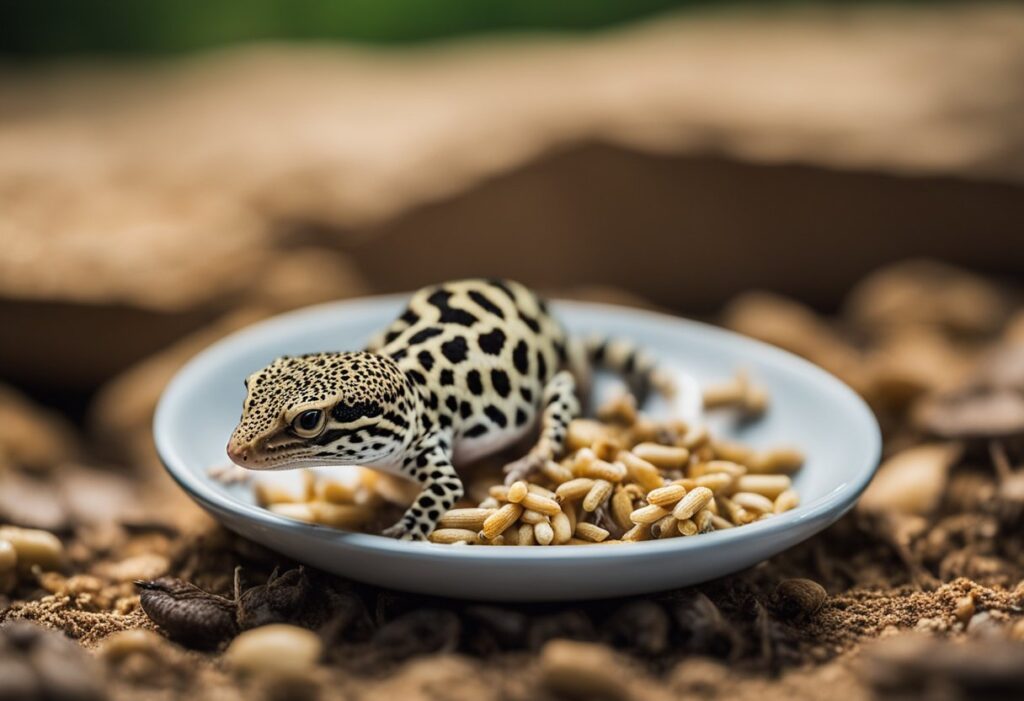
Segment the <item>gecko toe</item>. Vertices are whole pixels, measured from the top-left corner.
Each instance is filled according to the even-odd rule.
[[[538,454],[531,453],[523,457],[508,464],[504,467],[505,477],[505,484],[510,485],[517,481],[527,479],[541,468],[546,460]]]

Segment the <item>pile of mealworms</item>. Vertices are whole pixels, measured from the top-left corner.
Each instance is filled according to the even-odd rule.
[[[790,446],[761,451],[713,437],[705,426],[676,420],[656,421],[638,413],[633,395],[623,394],[601,407],[597,419],[576,419],[568,425],[566,455],[547,462],[533,474],[510,485],[493,484],[495,478],[469,485],[470,498],[444,514],[430,538],[433,543],[491,545],[548,545],[617,543],[690,536],[744,525],[793,509],[800,501],[789,476],[803,466],[804,454]],[[364,469],[355,481],[340,481],[306,472],[301,487],[289,491],[270,481],[257,481],[256,492],[259,502],[281,515],[340,528],[367,530],[384,502],[402,503],[394,482]],[[706,408],[729,406],[755,415],[766,410],[767,396],[740,376],[731,382],[709,387],[704,394]]]

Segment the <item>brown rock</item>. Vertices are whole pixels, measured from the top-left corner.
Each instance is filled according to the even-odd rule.
[[[126,582],[138,580],[154,580],[166,574],[170,566],[168,558],[163,555],[155,553],[145,553],[132,556],[115,562],[101,563],[95,568],[95,574],[117,582]]]
[[[629,694],[627,680],[636,674],[610,648],[595,644],[565,640],[553,640],[545,645],[540,652],[540,671],[542,683],[551,691],[571,698],[626,699]]]
[[[995,332],[1006,317],[1006,301],[994,284],[984,278],[945,264],[928,260],[914,260],[885,267],[863,279],[849,294],[845,309],[846,315],[857,327],[875,333],[916,326],[932,327],[956,333],[983,334]]]
[[[949,389],[958,385],[964,377],[969,367],[968,358],[942,334],[928,328],[912,327],[885,336],[872,350],[866,358],[867,396],[887,406],[901,407],[922,394]]]
[[[107,697],[99,671],[82,649],[59,632],[48,630],[27,621],[14,620],[0,626],[0,698],[4,701],[47,701],[54,698],[63,701],[101,701]]]
[[[78,451],[78,445],[72,429],[65,420],[53,413],[44,410],[10,387],[0,384],[0,470],[5,465],[15,466],[36,471],[46,471],[74,457]]]
[[[858,510],[867,513],[895,513],[915,515],[929,514],[937,507],[944,493],[950,468],[960,457],[963,448],[956,444],[926,444],[906,449],[886,459],[858,503]]]
[[[927,433],[945,439],[971,439],[1004,438],[1024,435],[1024,395],[1014,390],[997,389],[969,388],[926,398],[916,405],[912,413],[912,420],[915,426]]]
[[[904,634],[890,637],[870,647],[864,654],[864,669],[868,682],[880,697],[937,699],[960,698],[1017,698],[1024,685],[1024,645],[1009,643],[1004,639],[974,638],[968,643],[956,643],[921,634]]]
[[[68,464],[61,468],[58,483],[61,502],[71,522],[77,525],[89,525],[145,521],[147,516],[141,505],[138,486],[126,473],[115,468],[101,469],[73,464]]]
[[[323,644],[319,637],[311,631],[297,626],[279,623],[262,626],[243,632],[234,639],[224,653],[224,659],[231,669],[242,675],[300,678],[309,676],[323,654]]]
[[[1006,389],[1024,392],[1024,338],[1019,342],[1003,343],[992,349],[979,359],[977,369],[972,381],[972,385],[995,389]]]
[[[757,291],[743,294],[732,301],[723,313],[722,320],[724,325],[738,332],[778,346],[804,357],[836,375],[856,390],[863,392],[865,381],[861,355],[810,308],[796,301],[770,293]]]
[[[0,523],[6,523],[51,531],[63,531],[69,527],[71,521],[61,498],[59,482],[52,479],[44,479],[37,475],[27,474],[21,471],[12,470],[0,473]]]

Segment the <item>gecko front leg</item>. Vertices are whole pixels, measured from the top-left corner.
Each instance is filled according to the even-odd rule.
[[[451,461],[450,442],[439,434],[432,434],[414,446],[402,467],[402,472],[422,483],[423,488],[401,519],[397,523],[383,531],[383,535],[403,540],[426,540],[440,518],[464,493],[464,487]]]
[[[581,413],[580,404],[576,396],[575,380],[570,372],[563,370],[555,375],[543,389],[543,411],[541,421],[541,434],[539,440],[526,456],[505,466],[506,484],[510,485],[514,482],[528,477],[537,470],[548,460],[552,459],[563,452],[569,423]]]

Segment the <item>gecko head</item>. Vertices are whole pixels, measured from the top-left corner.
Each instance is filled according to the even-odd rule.
[[[279,358],[246,379],[247,392],[241,418],[227,445],[227,454],[233,462],[245,468],[266,470],[350,464],[371,465],[389,462],[402,450],[404,437],[410,426],[415,404],[407,378],[394,361],[386,357],[364,352],[324,353]]]

